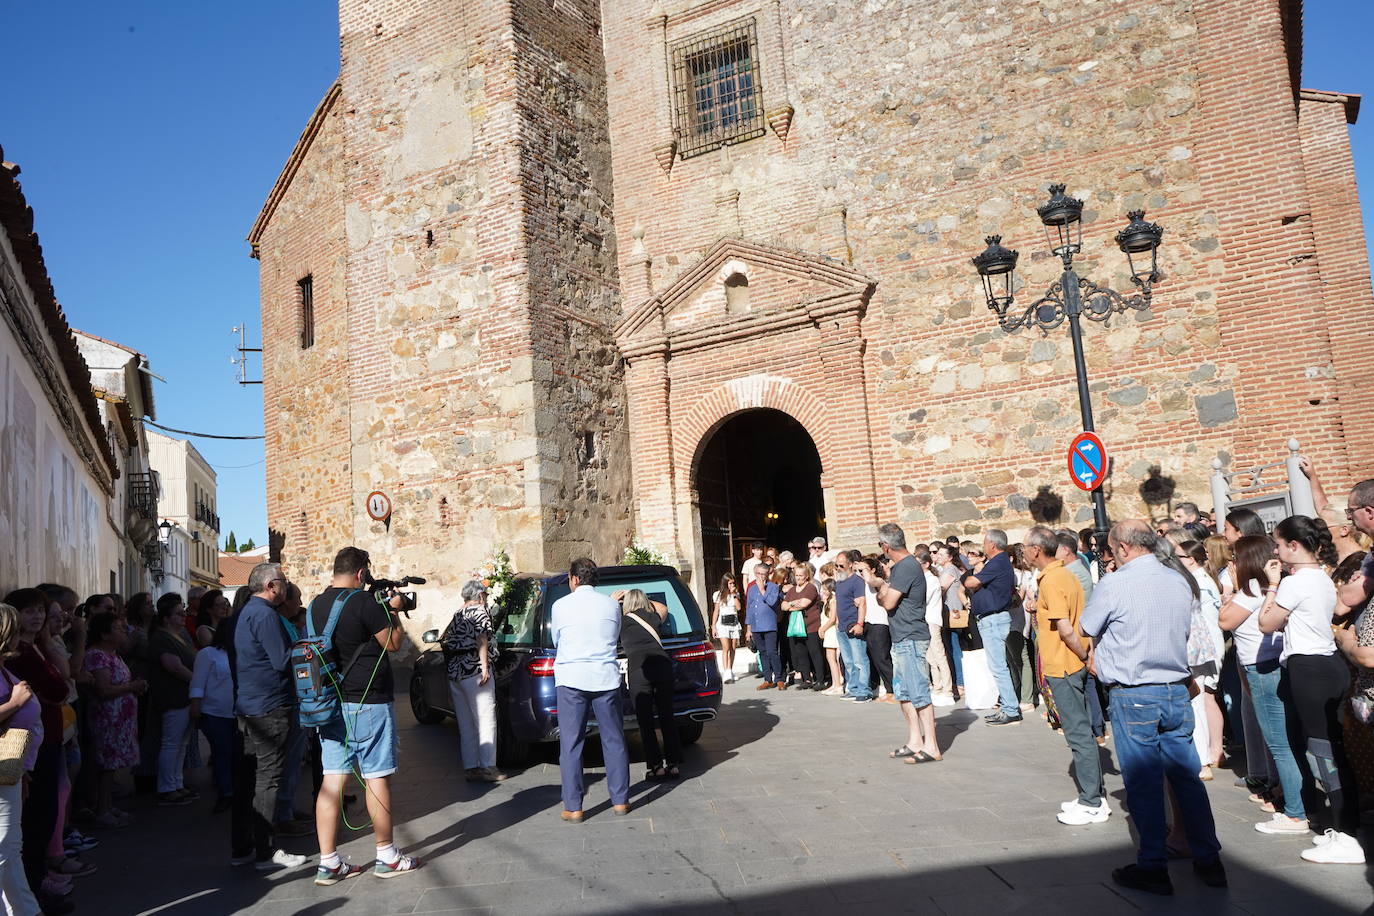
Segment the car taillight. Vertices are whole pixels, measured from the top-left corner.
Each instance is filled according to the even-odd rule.
[[[674,650],[673,655],[676,660],[681,662],[711,659],[715,658],[715,649],[709,642]]]
[[[554,658],[537,658],[527,663],[527,672],[534,677],[551,677],[554,673]]]

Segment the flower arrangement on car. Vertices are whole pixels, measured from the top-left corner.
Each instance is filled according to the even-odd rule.
[[[663,552],[652,545],[636,537],[625,550],[621,561],[623,565],[668,565],[667,559]]]

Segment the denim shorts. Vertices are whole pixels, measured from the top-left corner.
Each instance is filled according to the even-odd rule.
[[[930,640],[909,639],[896,642],[890,647],[893,664],[893,694],[898,701],[910,702],[917,707],[931,705],[931,699],[929,668],[926,656]]]
[[[393,774],[396,770],[396,752],[397,746],[394,708],[392,703],[343,703],[342,719],[320,728],[322,770],[325,775],[356,774],[365,779],[379,778]]]

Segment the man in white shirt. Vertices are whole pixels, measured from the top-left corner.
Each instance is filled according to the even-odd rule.
[[[808,562],[812,567],[816,578],[819,580],[821,567],[833,560],[838,551],[828,550],[825,538],[816,535],[809,543],[808,548],[809,555]]]
[[[564,808],[562,820],[579,824],[583,818],[582,802],[584,793],[582,756],[589,711],[595,714],[599,729],[610,797],[615,815],[629,814],[629,761],[622,728],[621,681],[617,652],[621,622],[621,607],[609,596],[597,592],[598,568],[589,557],[573,560],[568,576],[569,594],[555,601],[551,610],[551,633],[557,651],[554,666],[560,739],[560,768]]]
[[[753,579],[754,568],[763,560],[764,544],[757,542],[750,545],[751,553],[751,557],[743,562],[739,583],[745,588]]]

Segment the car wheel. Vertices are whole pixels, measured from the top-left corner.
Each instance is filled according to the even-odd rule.
[[[433,709],[424,696],[423,681],[421,677],[412,677],[410,683],[410,704],[415,719],[422,724],[430,725],[437,724],[443,720],[444,714],[440,711]]]
[[[705,723],[693,721],[678,724],[678,731],[682,745],[688,745],[696,743],[702,736]]]

